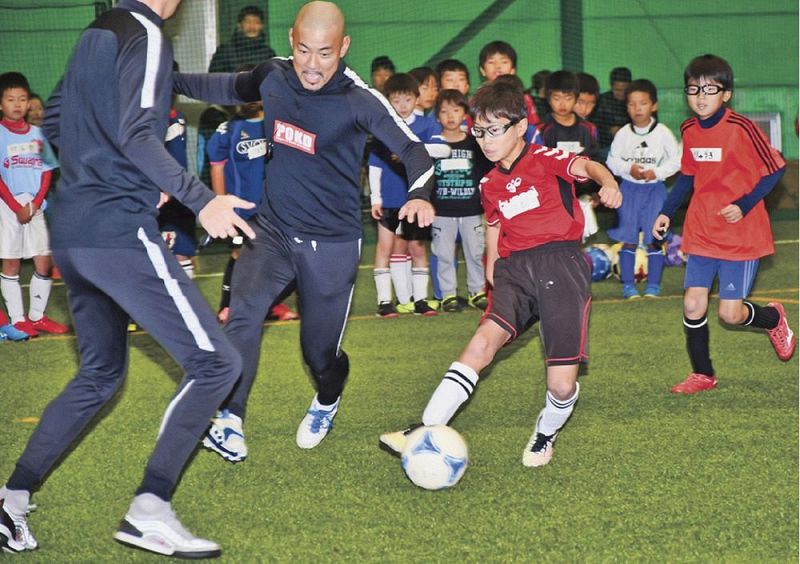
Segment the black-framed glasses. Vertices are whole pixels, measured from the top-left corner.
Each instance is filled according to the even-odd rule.
[[[479,139],[488,136],[489,138],[493,138],[501,136],[507,132],[510,128],[519,123],[519,120],[513,120],[508,123],[503,125],[494,125],[483,128],[484,127],[471,126],[470,131],[474,138]]]
[[[689,85],[685,86],[684,90],[685,94],[693,96],[699,95],[701,92],[707,95],[715,95],[719,93],[728,90],[724,87],[713,84],[706,84],[701,86],[699,85]]]

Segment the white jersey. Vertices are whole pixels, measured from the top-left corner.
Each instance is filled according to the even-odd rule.
[[[620,128],[614,138],[610,148],[606,163],[611,172],[631,182],[642,184],[658,182],[662,182],[680,170],[681,160],[681,149],[676,139],[668,127],[652,118],[649,126],[645,128],[639,128],[630,123]],[[633,164],[638,164],[644,169],[654,170],[657,178],[651,181],[634,179],[630,174],[630,170]]]

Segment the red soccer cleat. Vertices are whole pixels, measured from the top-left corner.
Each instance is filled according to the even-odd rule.
[[[30,338],[34,338],[39,336],[39,332],[35,328],[32,322],[26,317],[23,321],[17,322],[13,324],[15,328],[28,334]]]
[[[49,318],[45,315],[40,319],[36,321],[31,321],[26,319],[37,332],[42,332],[54,334],[64,334],[69,332],[69,327],[59,323]]]
[[[788,361],[792,356],[796,346],[796,340],[792,331],[789,326],[785,313],[784,307],[778,302],[770,302],[767,305],[776,309],[780,315],[778,324],[775,328],[767,330],[768,335],[779,359],[783,361]]]
[[[288,306],[283,303],[279,303],[273,307],[268,318],[272,319],[276,319],[282,321],[296,320],[299,319],[299,315],[295,312],[291,310]]]
[[[716,388],[717,384],[717,379],[714,377],[695,373],[691,373],[684,381],[676,385],[671,388],[671,393],[692,394]]]

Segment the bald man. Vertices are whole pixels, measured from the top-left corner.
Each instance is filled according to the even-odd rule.
[[[432,223],[434,212],[429,200],[433,181],[433,164],[424,147],[378,92],[371,89],[342,60],[350,45],[342,12],[331,2],[310,2],[301,8],[289,33],[293,56],[288,59],[271,59],[237,80],[239,91],[263,99],[268,147],[264,201],[249,222],[257,237],[244,246],[233,278],[230,319],[225,330],[244,358],[242,376],[206,435],[204,444],[232,462],[243,460],[247,455],[242,427],[246,403],[258,366],[264,317],[273,303],[289,288],[296,287],[302,312],[300,336],[303,356],[317,391],[295,434],[298,448],[315,448],[331,430],[349,370],[349,361],[341,345],[352,297],[360,255],[362,232],[360,201],[360,164],[367,135],[372,134],[402,159],[408,176],[409,198],[399,215],[424,227]]]

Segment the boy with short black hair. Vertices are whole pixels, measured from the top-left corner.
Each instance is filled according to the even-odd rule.
[[[593,75],[583,72],[577,72],[579,87],[579,94],[574,110],[578,117],[591,122],[593,118],[591,117],[595,110],[599,95],[599,84]]]
[[[610,149],[606,164],[613,173],[623,179],[620,187],[624,198],[623,204],[618,211],[618,225],[608,231],[609,237],[623,244],[619,254],[619,266],[623,297],[629,299],[640,297],[635,284],[634,271],[637,247],[642,233],[642,243],[647,246],[648,264],[647,284],[644,297],[656,297],[660,295],[660,288],[665,258],[661,243],[656,241],[652,235],[651,228],[667,197],[667,189],[664,181],[680,170],[680,148],[672,132],[655,118],[658,107],[657,89],[650,80],[640,79],[630,83],[626,91],[627,107],[631,122],[617,132]]]
[[[57,168],[55,157],[40,128],[26,122],[25,117],[29,107],[30,88],[26,77],[17,71],[0,74],[0,106],[3,116],[0,126],[0,201],[0,258],[3,262],[0,277],[0,288],[11,322],[15,328],[26,333],[32,338],[43,332],[62,334],[68,331],[67,327],[48,318],[45,313],[52,285],[52,263],[48,229],[44,214],[47,204],[45,199],[50,187],[52,170]],[[30,283],[30,301],[28,315],[25,315],[21,285],[19,279],[21,260],[33,258],[34,270]]]
[[[481,181],[481,199],[488,223],[486,278],[494,288],[492,301],[477,330],[457,362],[453,362],[424,409],[422,421],[425,425],[447,424],[475,390],[481,370],[488,366],[502,347],[539,321],[547,367],[547,391],[545,405],[537,420],[534,432],[523,452],[522,461],[525,466],[542,466],[550,461],[556,436],[569,417],[577,400],[579,387],[577,381],[579,364],[587,361],[587,328],[590,305],[590,268],[579,246],[584,220],[571,182],[591,177],[601,185],[600,198],[608,207],[619,207],[621,196],[613,176],[600,164],[580,156],[538,145],[528,145],[524,140],[527,123],[519,90],[510,84],[494,81],[481,86],[470,104],[476,123],[471,129],[486,157],[497,164]],[[380,442],[389,450],[400,454],[406,441],[408,430],[381,435]]]
[[[419,95],[415,109],[416,115],[424,115],[432,110],[439,92],[438,79],[436,72],[431,67],[416,67],[407,73],[416,79],[419,85]]]
[[[796,340],[787,320],[783,305],[775,300],[762,307],[745,300],[753,285],[760,258],[774,253],[773,239],[764,199],[785,172],[785,162],[779,152],[770,146],[762,131],[750,120],[726,107],[732,95],[734,81],[732,68],[723,58],[708,54],[694,58],[683,72],[688,105],[696,115],[681,125],[683,147],[681,173],[651,231],[656,238],[663,239],[671,223],[671,218],[688,194],[692,194],[683,228],[682,251],[688,255],[684,285],[684,322],[692,373],[682,382],[671,388],[672,393],[691,394],[715,388],[717,383],[710,356],[707,311],[710,290],[715,278],[719,277],[719,318],[727,324],[748,326],[766,330],[779,359],[787,362],[795,352]]]
[[[389,78],[395,74],[395,66],[392,60],[386,55],[376,56],[372,61],[370,69],[371,75],[371,86],[377,90],[383,92],[384,85]]]
[[[627,123],[628,119],[625,97],[625,90],[632,79],[631,70],[625,67],[615,67],[609,75],[610,90],[600,95],[596,109],[596,113],[593,117],[598,130],[600,148],[605,153],[613,140],[614,136],[619,129]]]
[[[577,76],[571,72],[562,70],[551,73],[548,77],[546,83],[546,95],[551,111],[544,119],[540,128],[540,132],[544,145],[584,156],[593,157],[597,150],[597,134],[594,125],[577,116],[574,110],[577,102],[580,89]]]
[[[487,81],[491,81],[501,76],[517,74],[517,54],[514,48],[508,43],[504,41],[492,41],[484,46],[479,53],[479,70],[483,78]],[[524,91],[524,85],[520,79],[520,85],[523,92],[526,111],[529,126],[537,126],[541,121],[532,97]]]
[[[436,273],[443,298],[441,304],[442,311],[455,312],[461,311],[464,302],[478,309],[485,309],[488,302],[485,286],[485,273],[483,263],[485,244],[485,234],[483,222],[483,211],[480,200],[479,181],[492,165],[484,156],[474,137],[463,131],[461,125],[469,110],[469,105],[465,96],[456,90],[449,89],[441,91],[436,101],[435,114],[442,129],[442,136],[452,150],[451,157],[437,160],[435,165],[436,187],[432,200],[437,212],[432,227],[431,251],[438,260]],[[466,264],[468,296],[466,300],[457,296],[457,278],[453,258],[456,254],[456,245],[459,235]]]
[[[462,62],[455,59],[448,59],[439,63],[436,67],[436,72],[439,77],[439,85],[440,89],[453,89],[457,90],[467,97],[470,87],[470,77],[468,67]]]
[[[385,318],[395,317],[400,313],[411,313],[422,316],[434,316],[438,314],[428,301],[428,287],[430,273],[425,242],[431,239],[430,228],[422,228],[415,224],[399,218],[400,208],[407,202],[408,184],[405,168],[386,146],[376,140],[368,157],[371,198],[371,214],[378,224],[378,237],[374,265],[374,276],[378,303],[377,316]],[[419,84],[409,73],[397,73],[387,80],[384,89],[385,95],[398,117],[403,120],[405,126],[425,144],[430,154],[434,143],[440,145],[443,151],[440,156],[449,155],[449,150],[441,138],[433,139],[434,124],[432,120],[416,115],[414,111],[419,93]],[[393,284],[398,303],[396,307],[391,303],[391,290]]]

